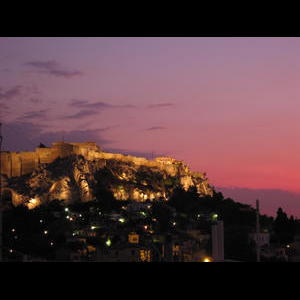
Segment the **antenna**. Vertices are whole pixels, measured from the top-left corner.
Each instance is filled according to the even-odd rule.
[[[259,214],[259,200],[256,200],[256,250],[257,258],[257,262],[260,262],[260,248],[259,239],[260,231]]]

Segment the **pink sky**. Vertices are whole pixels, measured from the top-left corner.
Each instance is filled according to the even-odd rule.
[[[230,186],[257,189],[278,189],[300,193],[299,153],[300,149],[299,131],[300,89],[299,81],[300,75],[300,38],[0,38],[0,115],[4,124],[4,133],[8,136],[4,145],[8,150],[33,149],[36,141],[47,142],[61,138],[64,130],[65,137],[75,139],[94,139],[105,149],[117,149],[129,152],[165,154],[186,161],[193,170],[205,171],[211,183],[216,186]]]

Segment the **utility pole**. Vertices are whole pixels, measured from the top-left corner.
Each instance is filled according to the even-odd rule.
[[[259,214],[259,200],[256,200],[256,248],[257,262],[260,262],[260,243],[259,239],[260,235],[260,231]]]
[[[3,247],[3,234],[2,236],[3,230],[3,226],[2,209],[2,163],[1,165],[2,161],[1,149],[3,137],[2,136],[2,124],[0,121],[0,262],[4,261],[3,260],[3,252],[2,254]]]

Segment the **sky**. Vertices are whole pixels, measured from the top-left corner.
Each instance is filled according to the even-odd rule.
[[[135,37],[87,38],[0,38],[0,119],[3,123],[3,149],[13,151],[31,151],[41,142],[47,145],[63,139],[70,142],[95,141],[106,151],[117,152],[148,157],[166,155],[186,162],[193,171],[206,172],[210,182],[229,196],[234,192],[237,201],[255,203],[256,197],[260,197],[264,202],[261,206],[263,212],[274,215],[279,205],[283,206],[288,213],[300,216],[300,155],[299,125],[300,97],[300,38],[243,38],[231,37],[213,38]]]

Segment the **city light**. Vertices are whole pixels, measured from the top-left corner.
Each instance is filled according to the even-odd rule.
[[[212,217],[215,221],[218,217],[218,214],[213,214]]]
[[[65,208],[65,211],[68,212],[70,210],[67,208]]]
[[[207,257],[206,256],[203,260],[203,262],[212,262],[211,258]]]
[[[106,244],[109,248],[111,245],[111,240],[109,239],[107,239]]]
[[[96,229],[96,226],[91,226],[92,231],[93,230]]]
[[[48,233],[47,229],[46,231],[45,229],[44,234],[47,235]]]
[[[10,231],[15,232],[15,229],[14,228]]]
[[[122,223],[126,222],[125,221],[125,219],[123,218],[119,218],[119,222]]]
[[[40,223],[44,222],[42,221],[44,220],[40,220]]]

